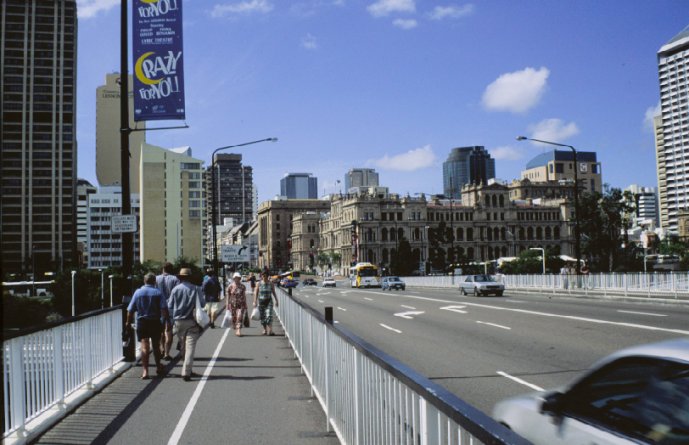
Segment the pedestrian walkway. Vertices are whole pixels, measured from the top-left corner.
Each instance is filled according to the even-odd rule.
[[[233,330],[208,329],[198,341],[193,371],[200,375],[185,383],[181,377],[182,361],[177,356],[168,365],[163,379],[140,380],[141,368],[138,363],[34,442],[40,444],[182,444],[339,444],[335,433],[326,433],[326,419],[318,401],[311,396],[310,387],[277,320],[275,337],[262,336],[260,324],[252,321],[253,327],[243,329],[243,338],[236,337]],[[156,370],[153,365],[149,370],[153,376]]]

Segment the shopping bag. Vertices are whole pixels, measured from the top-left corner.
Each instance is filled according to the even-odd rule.
[[[232,314],[230,310],[226,310],[220,326],[222,328],[231,328],[232,326]]]
[[[196,307],[194,311],[194,318],[197,324],[203,329],[204,329],[210,324],[210,320],[209,316],[201,306],[199,298],[196,298]]]
[[[259,321],[260,319],[260,313],[257,307],[254,307],[251,314],[251,319],[255,321]]]
[[[243,321],[244,327],[250,327],[250,320],[249,316],[248,311],[245,310],[244,313],[244,319]]]

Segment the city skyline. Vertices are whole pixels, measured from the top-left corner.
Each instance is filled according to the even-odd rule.
[[[340,191],[337,182],[349,168],[376,168],[381,184],[398,193],[442,193],[442,162],[454,146],[483,145],[496,161],[496,177],[509,181],[517,178],[529,160],[550,148],[513,140],[519,134],[575,145],[578,150],[598,152],[604,182],[621,189],[632,183],[657,187],[652,119],[659,103],[657,50],[686,26],[687,3],[670,0],[637,4],[629,9],[624,2],[601,3],[586,1],[570,4],[530,2],[514,5],[506,2],[441,4],[406,1],[350,1],[283,3],[258,0],[208,3],[184,2],[188,130],[147,132],[147,140],[162,147],[192,146],[195,155],[209,164],[213,148],[263,137],[279,137],[279,144],[241,149],[247,164],[253,165],[260,202],[279,194],[276,178],[290,171],[310,171],[321,180],[318,195]],[[79,176],[95,183],[95,90],[106,74],[119,68],[119,9],[111,2],[79,1],[78,106]]]

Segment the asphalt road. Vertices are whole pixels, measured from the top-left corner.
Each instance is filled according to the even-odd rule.
[[[461,296],[457,290],[412,288],[405,291],[382,291],[378,289],[352,289],[346,281],[339,281],[336,288],[299,287],[292,295],[321,312],[325,306],[333,306],[335,321],[385,352],[441,385],[472,405],[488,414],[499,400],[541,388],[546,389],[564,385],[590,367],[597,360],[619,349],[634,345],[689,335],[689,306],[632,303],[588,298],[557,297],[536,294],[512,296],[508,290],[503,297],[483,297]]]

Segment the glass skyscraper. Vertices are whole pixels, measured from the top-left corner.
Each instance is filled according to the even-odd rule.
[[[447,159],[443,164],[443,183],[444,195],[449,198],[457,199],[461,199],[461,190],[464,185],[481,183],[486,184],[488,180],[495,177],[495,161],[483,146],[471,146],[467,147],[460,147],[452,149]]]
[[[318,189],[317,178],[310,173],[287,173],[281,180],[281,195],[289,199],[317,199],[317,191]]]

